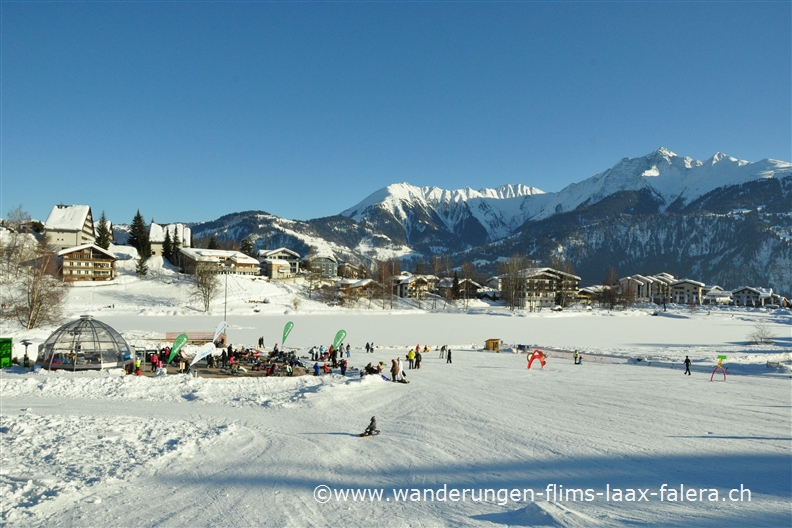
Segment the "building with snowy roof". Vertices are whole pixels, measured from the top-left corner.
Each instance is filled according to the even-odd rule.
[[[299,271],[301,258],[299,253],[284,247],[272,250],[259,250],[257,254],[259,261],[262,266],[262,270],[263,274],[272,278],[279,278],[268,274],[268,270],[271,264],[277,264],[277,273],[283,278],[290,276],[297,275]],[[288,275],[283,276],[284,270],[281,270],[282,262],[287,262],[289,265]]]
[[[513,301],[515,306],[520,308],[531,307],[551,307],[557,305],[567,306],[576,299],[581,278],[573,274],[547,267],[543,268],[528,268],[520,270],[512,276],[505,274],[492,277],[487,280],[487,284],[502,293],[507,282],[514,286],[509,288],[514,297]]]
[[[185,273],[194,275],[199,265],[203,265],[215,273],[226,273],[244,275],[259,275],[260,271],[258,260],[242,253],[238,251],[213,249],[193,248],[181,248],[180,251]]]
[[[322,279],[333,279],[338,277],[338,260],[330,253],[316,253],[318,254],[309,255],[303,260],[305,269],[310,273],[318,273]]]
[[[122,368],[134,361],[135,351],[118,332],[108,325],[88,315],[83,315],[78,320],[67,323],[56,330],[39,346],[36,364],[45,369],[52,370],[98,370],[110,368]]]
[[[774,293],[772,288],[767,288],[743,286],[732,291],[731,294],[735,305],[740,306],[762,307],[768,304],[779,304],[780,296]]]
[[[151,246],[151,256],[162,256],[163,246],[165,238],[167,232],[172,243],[178,239],[179,248],[191,248],[191,229],[183,224],[179,223],[164,225],[157,224],[152,222],[149,227],[149,238]]]
[[[84,245],[67,248],[60,251],[56,254],[59,266],[59,274],[64,282],[87,281],[109,281],[115,278],[115,269],[116,255],[93,244],[84,244]]]
[[[672,291],[671,292],[675,303],[694,304],[702,304],[704,283],[689,279],[682,279],[676,281],[671,284]]]
[[[95,243],[95,230],[90,206],[80,205],[64,205],[60,204],[53,207],[44,225],[46,241],[55,249],[59,250],[71,247]]]

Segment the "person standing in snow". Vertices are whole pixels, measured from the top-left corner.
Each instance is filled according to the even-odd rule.
[[[443,359],[446,351],[446,345],[443,345],[440,349],[440,354],[439,358],[442,359]]]
[[[449,347],[446,352],[447,354],[447,364],[452,363],[452,355],[451,350]]]
[[[368,342],[366,342],[365,346],[365,350],[367,354],[370,352],[370,346]]]
[[[686,369],[684,374],[687,375],[692,375],[690,369],[691,361],[689,358],[689,356],[686,356],[684,363]]]
[[[422,355],[420,351],[420,350],[416,352],[415,359],[415,367],[416,369],[420,369],[421,367]]]
[[[575,365],[579,364],[579,354],[577,350],[575,350],[574,353],[573,357],[574,359],[574,363]]]
[[[340,367],[342,376],[344,376],[346,373],[348,363],[345,359],[341,361]]]
[[[410,350],[407,355],[408,363],[408,369],[413,369],[414,367],[415,353],[413,349],[410,349]]]
[[[391,381],[395,382],[397,381],[398,369],[398,365],[396,364],[396,360],[392,360],[392,366],[390,370],[391,374]]]
[[[400,358],[397,358],[397,381],[403,382],[405,379],[403,371],[403,366]]]
[[[347,344],[346,347],[346,354],[347,358],[349,358],[351,354],[350,355],[351,348],[349,344]]]

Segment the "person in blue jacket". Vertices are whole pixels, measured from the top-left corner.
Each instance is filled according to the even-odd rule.
[[[313,367],[315,377],[320,375],[320,367],[318,363],[319,362],[316,362]]]

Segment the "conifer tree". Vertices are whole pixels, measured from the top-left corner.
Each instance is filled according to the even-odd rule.
[[[207,247],[207,249],[220,249],[220,247],[214,234],[213,233],[210,237]]]
[[[141,257],[138,261],[136,265],[136,271],[135,269],[136,274],[140,277],[147,275],[148,271],[146,260],[148,260]]]
[[[146,260],[151,256],[151,247],[148,232],[143,218],[138,209],[131,226],[130,233],[127,243],[131,246],[136,248],[141,259]]]
[[[252,244],[249,239],[243,239],[240,244],[240,251],[245,254],[249,256],[253,256],[254,249]]]
[[[98,224],[96,231],[96,245],[103,249],[107,250],[112,240],[112,236],[108,228],[106,216],[104,211],[102,211]]]
[[[180,266],[180,257],[181,237],[178,230],[178,225],[176,225],[174,229],[174,237],[172,241],[172,245],[171,258],[169,259],[174,266]]]
[[[162,254],[165,259],[172,262],[173,258],[173,249],[170,235],[169,231],[166,226],[165,232],[166,230],[164,239],[163,244]]]

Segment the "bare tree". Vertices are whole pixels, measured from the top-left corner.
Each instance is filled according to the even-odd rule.
[[[769,326],[763,322],[759,322],[754,326],[754,330],[749,334],[748,338],[751,343],[759,345],[764,344],[773,344],[775,336]]]
[[[468,262],[464,262],[461,267],[461,276],[463,280],[462,295],[464,308],[467,310],[469,303],[469,295],[470,281],[474,280],[477,274],[476,266],[473,264]]]
[[[191,298],[195,299],[203,305],[204,311],[208,312],[210,307],[211,302],[219,292],[221,282],[217,274],[217,268],[211,264],[205,263],[198,263],[196,267],[192,285],[190,291]]]
[[[67,285],[57,278],[57,265],[55,251],[45,243],[40,243],[29,261],[23,262],[13,282],[10,286],[9,307],[6,315],[14,318],[23,326],[28,329],[32,329],[44,324],[54,324],[60,321],[67,292]]]
[[[618,289],[619,283],[617,271],[612,265],[608,270],[602,284],[604,287],[601,297],[601,303],[607,306],[609,310],[612,310],[619,301],[619,294]]]
[[[522,276],[521,272],[531,266],[531,261],[524,255],[516,253],[506,261],[499,263],[498,268],[501,284],[501,294],[505,301],[508,308],[513,311],[514,309],[523,307],[524,303],[522,292],[525,282]]]

